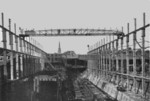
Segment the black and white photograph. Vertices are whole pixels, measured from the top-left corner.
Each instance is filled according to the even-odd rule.
[[[150,0],[0,0],[0,101],[150,101]]]

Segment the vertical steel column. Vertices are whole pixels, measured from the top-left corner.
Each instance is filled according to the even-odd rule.
[[[98,59],[97,60],[98,64],[97,68],[98,66],[97,70],[98,69],[97,71],[97,73],[98,71],[97,76],[99,76],[99,46],[97,42],[97,53]]]
[[[101,54],[100,43],[99,44],[99,77],[101,74]]]
[[[105,68],[106,78],[108,77],[107,73],[108,75],[108,70],[107,65],[108,67],[107,62],[107,55],[108,57],[107,48],[107,41],[105,44]]]
[[[4,58],[3,59],[4,65],[3,69],[4,67],[3,71],[4,69],[4,76],[7,80],[8,76],[7,67],[7,50],[6,52],[7,46],[7,39],[6,30],[3,28],[2,28],[3,42],[3,46],[4,50],[3,54]],[[1,14],[2,18],[2,27],[5,27],[4,26],[4,14],[3,13]]]
[[[31,38],[29,36],[29,53],[31,56]]]
[[[109,44],[107,39],[107,75],[109,75],[109,54],[110,56],[109,51]]]
[[[31,56],[32,54],[31,60],[31,64],[32,72],[31,73],[33,74],[34,65],[33,60],[33,46],[34,45],[30,44]]]
[[[124,72],[123,68],[124,70],[123,64],[124,58],[123,54],[124,56],[123,52],[124,54],[123,49],[123,37],[121,37],[121,54],[120,52],[121,56],[120,60],[121,62],[121,74],[122,72],[121,77],[121,81],[123,81],[123,75],[122,75]],[[123,29],[122,27],[122,31],[123,33]]]
[[[28,68],[29,64],[28,57],[28,45],[27,41],[25,41],[26,43],[26,75],[27,77],[29,73]]]
[[[34,61],[33,60],[34,56],[31,56],[31,66],[30,66],[32,71],[31,72],[32,75],[34,72]]]
[[[109,43],[109,72],[111,72],[111,40]]]
[[[103,58],[103,64],[104,76],[106,79],[106,74],[105,61],[105,55],[106,57],[105,50],[105,39],[103,39],[103,55],[104,53]]]
[[[31,62],[30,57],[31,59],[30,52],[30,45],[28,41],[27,45],[28,44],[27,48],[28,46],[28,72],[30,76],[31,72],[31,67],[30,69],[31,65]]]
[[[102,42],[102,38],[101,40],[101,75],[103,78],[103,53]]]
[[[106,50],[107,52],[106,48],[106,44],[105,39],[104,37],[104,66],[105,74],[105,78],[107,78],[107,69],[106,64],[107,54]]]
[[[109,44],[107,39],[107,78],[109,74]]]
[[[97,68],[97,64],[96,64],[95,73],[97,77],[97,72],[99,71],[97,70],[98,68]],[[96,48],[95,48],[95,55],[97,55],[97,44],[96,44]],[[97,63],[97,60],[95,59],[96,60],[96,63]],[[95,57],[94,57],[95,58]]]
[[[99,45],[100,53],[100,77],[101,75],[101,71],[102,59],[101,58],[102,54],[101,45],[101,41],[100,43],[100,47]]]
[[[37,72],[38,72],[40,68],[38,67],[40,66],[39,62],[39,58],[37,56]]]
[[[133,75],[136,75],[136,30],[134,34],[133,32]],[[137,79],[133,78],[134,79],[133,88],[134,86],[133,91],[136,92],[136,80]],[[136,29],[136,19],[134,19],[135,31]]]
[[[118,60],[119,62],[118,56],[119,58],[118,54],[119,56],[118,49],[118,42],[119,38],[117,38],[116,41],[116,51],[115,49],[116,53],[115,51],[116,57],[116,71],[119,72],[119,63]]]
[[[31,56],[32,58],[31,53],[31,47],[30,38],[29,36],[29,41],[28,45],[29,51],[29,70],[30,76],[32,73],[32,61]]]
[[[114,59],[115,61],[114,57],[114,53],[115,55],[114,50],[114,39],[112,42],[112,65],[111,69],[112,67],[112,72],[113,72],[115,67],[114,66]]]
[[[37,57],[35,57],[35,74],[37,71]]]
[[[36,49],[36,73],[38,70],[38,63],[37,52],[37,47]]]
[[[10,75],[11,75],[10,79],[13,80],[14,80],[14,67],[13,60],[14,62],[13,57],[13,34],[10,32],[9,31],[9,35],[10,41],[10,44],[9,42],[11,51],[10,54]],[[9,30],[10,31],[11,31],[11,19],[9,19]]]
[[[36,65],[35,67],[36,69],[36,73],[38,70],[38,59],[36,56],[36,62],[35,60],[36,64],[35,62]],[[37,57],[37,47],[36,49],[36,55]]]
[[[33,75],[35,72],[35,57],[33,57]]]
[[[115,57],[116,61],[116,65],[115,65],[117,73],[118,72],[120,72],[119,69],[120,68],[122,67],[119,67],[119,61],[118,57],[119,59],[118,47],[118,43],[119,37],[117,37],[116,42],[116,59]],[[120,79],[119,75],[117,74],[116,80],[117,78],[117,83],[119,83],[119,79]]]
[[[33,63],[32,58],[34,56],[30,55],[30,74],[32,74],[33,70],[33,64],[32,61]]]
[[[20,50],[21,54],[20,55],[20,65],[21,77],[23,77],[23,72],[24,74],[23,70],[24,72],[23,67],[23,56],[24,58],[23,53],[23,41],[20,37],[19,39],[20,45]]]
[[[98,69],[99,73],[98,74],[100,77],[100,54],[101,56],[100,51],[100,44],[99,42],[98,49],[98,61],[99,59],[98,63],[99,62],[98,66],[99,64],[98,68],[99,66],[99,71]]]
[[[104,41],[105,39],[104,43],[105,42],[104,46],[105,52],[105,75],[107,79],[107,46],[105,38]]]
[[[33,58],[34,66],[34,72],[35,74],[36,66],[36,58],[35,57]],[[34,56],[35,56],[35,47],[33,45],[33,52]]]
[[[41,66],[40,62],[39,53],[40,52],[38,48],[38,71],[40,71],[40,66]]]
[[[16,34],[15,36],[16,49],[17,53],[16,51],[16,79],[19,79],[19,62],[18,64],[19,61],[18,56],[18,52],[17,54],[18,50],[18,37]],[[15,35],[16,33],[16,24],[14,24],[14,29]]]
[[[25,40],[23,40],[23,44],[24,48],[23,47],[24,51],[23,58],[24,59],[24,63],[22,64],[24,64],[23,68],[24,74],[24,76],[27,76],[26,72],[27,73],[26,69],[27,71],[27,62],[26,55],[27,57],[26,52],[26,44]]]
[[[34,55],[33,52],[33,44],[31,42],[31,55],[33,56]]]
[[[31,69],[32,71],[31,66],[31,62],[30,57],[32,56],[28,55],[28,72],[29,74],[28,75],[32,74],[31,73]]]
[[[44,68],[44,63],[45,61],[44,60],[45,57],[44,56],[43,52],[40,50],[40,59],[42,60],[40,62],[41,62],[41,67],[42,69]],[[97,49],[98,50],[98,49]],[[98,51],[97,52],[98,52]],[[98,69],[98,68],[97,68]],[[98,72],[98,71],[97,72]]]
[[[108,49],[107,53],[108,51],[108,56],[107,60],[108,64],[107,66],[108,70],[107,73],[108,71],[108,79],[109,81],[110,73],[110,62],[111,64],[110,59],[110,54],[111,56],[110,51],[110,40],[108,43]]]
[[[33,54],[33,45],[32,44],[30,45],[31,49],[31,55],[32,55],[31,59],[32,63],[31,61],[32,67],[32,75],[34,73],[33,70],[34,72],[34,67]]]
[[[145,77],[145,27],[143,28],[142,39],[142,77]],[[142,79],[142,93],[144,96],[145,88],[144,90],[145,82],[144,78],[142,78]],[[143,26],[145,26],[146,22],[146,17],[144,12],[143,17]]]
[[[127,90],[129,90],[129,22],[127,25],[127,31],[128,35],[127,33],[126,44],[127,48],[126,49],[126,66],[127,70],[126,68],[127,72]]]
[[[104,76],[104,54],[103,43],[101,39],[102,44],[101,49],[102,47],[102,76]]]
[[[26,54],[28,54],[26,55],[26,73],[27,73],[27,76],[29,75],[29,55],[28,55],[29,54],[29,50],[28,50],[28,42],[26,41]],[[27,39],[26,39],[27,40]]]
[[[101,54],[100,56],[101,60],[101,64],[100,68],[101,72],[101,78],[102,76],[102,72],[103,74],[102,68],[103,64],[102,57],[103,53],[102,52],[102,41],[100,46]]]

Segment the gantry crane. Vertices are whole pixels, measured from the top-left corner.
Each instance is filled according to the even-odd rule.
[[[23,33],[19,35],[21,36],[19,37],[23,37],[36,36],[98,36],[113,35],[120,36],[124,35],[124,33],[120,31],[116,30],[112,30],[98,29],[49,29],[47,30],[28,30],[24,31],[24,35]]]

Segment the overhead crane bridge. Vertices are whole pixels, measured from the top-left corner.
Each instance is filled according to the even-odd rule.
[[[102,36],[111,35],[109,36],[113,35],[118,36],[122,36],[125,34],[122,32],[117,30],[113,30],[99,29],[49,29],[45,30],[27,30],[23,33],[25,34],[20,34],[21,37],[37,36]]]

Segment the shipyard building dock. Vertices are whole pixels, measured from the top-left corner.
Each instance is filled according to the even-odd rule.
[[[101,29],[57,29],[34,31],[36,30],[28,30],[24,33],[20,33],[20,35],[16,35],[16,27],[14,26],[15,31],[11,31],[11,19],[9,19],[9,28],[4,27],[4,13],[1,14],[2,21],[0,28],[2,32],[0,36],[2,36],[2,45],[0,48],[0,101],[150,101],[150,34],[150,24],[146,22],[146,15],[147,14],[143,13],[143,24],[141,27],[137,27],[137,22],[134,18],[134,30],[130,30],[130,23],[127,24],[127,33],[125,33],[122,27],[122,31]],[[69,51],[62,53],[60,43],[59,44],[58,53],[48,53],[40,48],[36,44],[26,40],[27,37],[34,36],[96,36],[98,35],[107,36],[112,35],[116,38],[111,40],[105,39],[101,39],[99,42],[92,46],[88,46],[88,54],[77,54],[73,51]]]

